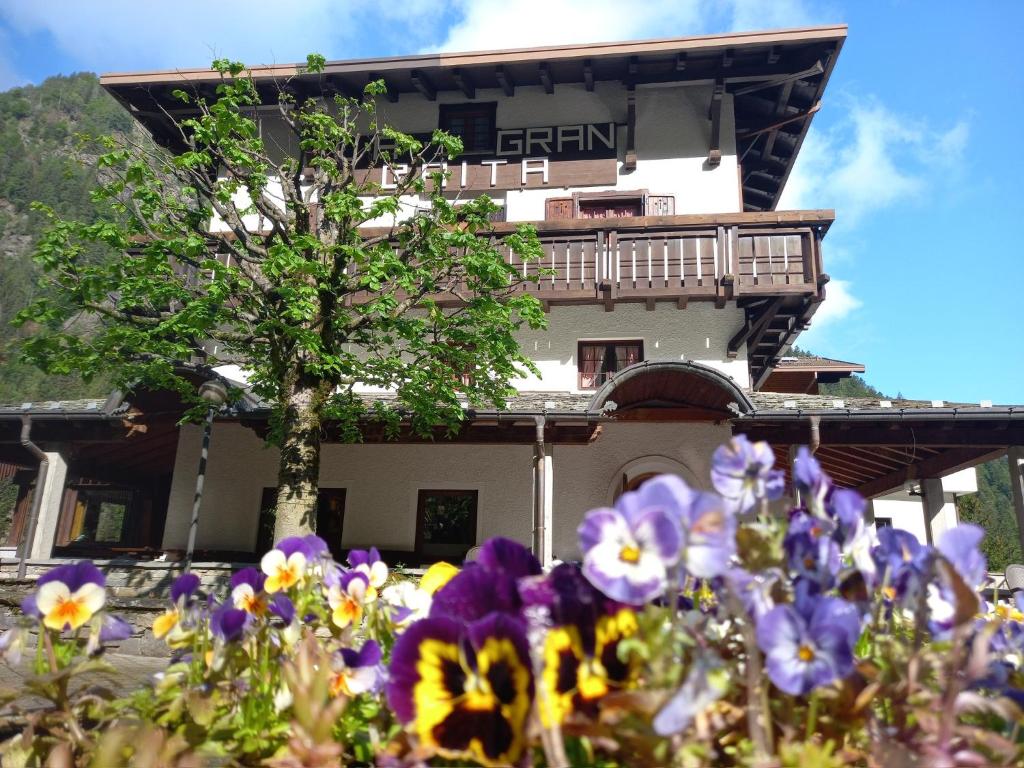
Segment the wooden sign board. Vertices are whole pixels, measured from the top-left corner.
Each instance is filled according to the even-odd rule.
[[[449,174],[444,188],[451,191],[464,190],[481,192],[516,189],[573,187],[578,186],[613,185],[617,182],[617,161],[613,158],[594,159],[552,160],[542,157],[516,159],[492,158],[481,160],[463,160],[452,163],[440,163],[426,168],[426,175],[438,171]],[[362,181],[378,184],[384,189],[395,188],[397,178],[410,171],[407,165],[397,165],[390,167],[368,169]]]

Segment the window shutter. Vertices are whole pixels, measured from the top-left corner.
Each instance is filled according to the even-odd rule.
[[[574,218],[573,213],[573,199],[571,198],[550,198],[545,201],[545,220],[570,219]]]
[[[662,216],[675,215],[674,196],[668,195],[650,195],[647,199],[647,215],[652,216]]]

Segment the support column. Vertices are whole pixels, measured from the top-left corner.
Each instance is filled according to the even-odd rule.
[[[923,509],[929,545],[935,542],[942,533],[957,526],[959,522],[954,499],[947,500],[944,490],[942,480],[938,478],[930,478],[921,481]]]
[[[535,555],[544,567],[551,565],[551,533],[553,490],[553,466],[550,447],[545,441],[546,418],[539,415],[536,419],[536,439],[533,456],[533,517],[532,548]]]
[[[45,451],[49,464],[44,486],[36,491],[43,494],[35,536],[29,551],[29,557],[33,559],[47,558],[51,556],[61,509],[68,469],[67,458],[58,450]]]
[[[1011,493],[1022,551],[1024,551],[1024,446],[1017,446],[1009,448],[1007,459],[1009,466]]]

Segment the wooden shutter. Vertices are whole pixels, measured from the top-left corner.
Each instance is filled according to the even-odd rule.
[[[550,198],[545,201],[545,220],[570,219],[574,218],[574,202],[572,197],[567,198]]]
[[[649,195],[647,198],[647,208],[646,215],[653,216],[662,216],[675,215],[674,200],[674,196],[668,195]]]

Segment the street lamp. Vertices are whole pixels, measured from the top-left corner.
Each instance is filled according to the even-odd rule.
[[[199,521],[199,514],[203,491],[212,425],[215,414],[227,400],[228,393],[226,387],[218,380],[212,379],[206,381],[199,387],[198,394],[200,398],[208,404],[207,414],[204,420],[201,450],[197,474],[193,507],[188,538],[184,571],[189,572],[192,563]]]

